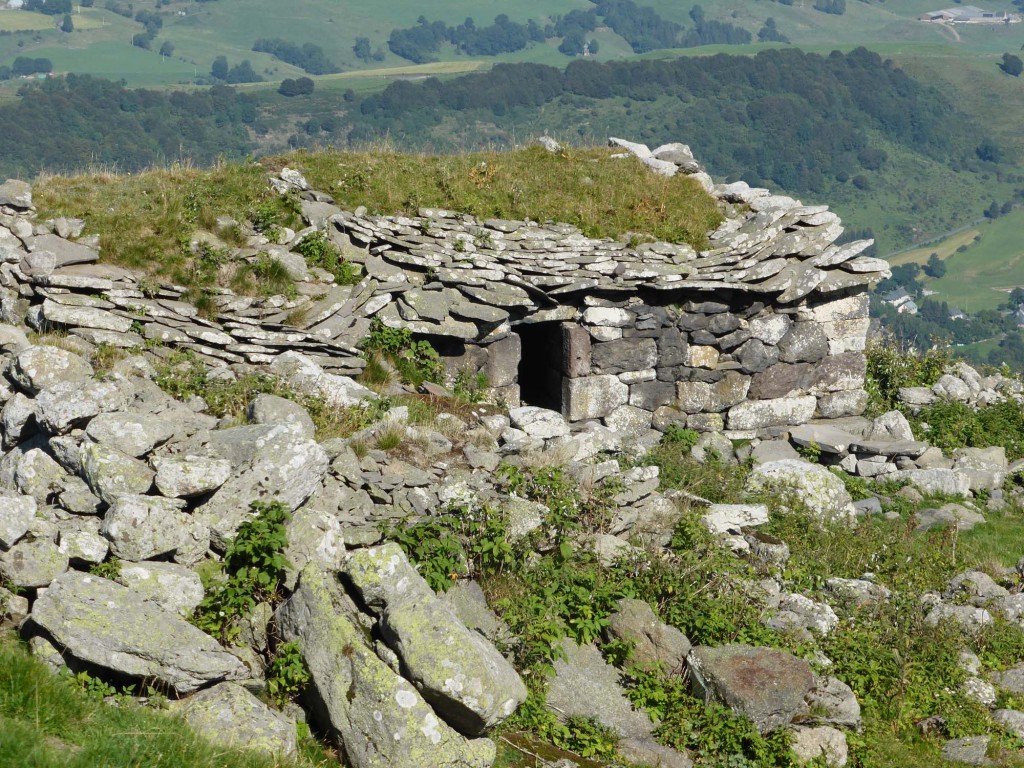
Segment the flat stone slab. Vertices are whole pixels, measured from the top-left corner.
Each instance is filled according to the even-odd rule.
[[[131,677],[154,678],[166,684],[179,693],[188,693],[213,682],[246,679],[250,674],[242,662],[223,648],[217,641],[180,617],[125,587],[97,576],[71,571],[59,577],[36,601],[30,619],[51,634],[56,643],[78,659]]]
[[[717,647],[697,647],[692,650],[689,657],[689,666],[694,693],[706,701],[716,701],[749,718],[762,734],[788,725],[806,707],[804,699],[815,683],[813,672],[807,662],[783,651],[739,645],[729,645]]]
[[[790,433],[791,440],[799,445],[807,447],[816,446],[823,452],[839,455],[846,454],[850,449],[850,445],[861,439],[856,436],[837,428],[816,424],[806,424],[793,428]]]
[[[851,444],[850,449],[853,453],[886,456],[906,456],[912,458],[918,458],[928,449],[929,445],[923,442],[911,440],[858,440]]]

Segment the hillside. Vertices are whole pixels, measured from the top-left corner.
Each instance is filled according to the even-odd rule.
[[[715,184],[683,144],[653,148],[617,139],[613,150],[544,148],[456,157],[299,153],[244,165],[51,178],[38,185],[0,184],[4,379],[0,420],[0,619],[11,630],[0,642],[0,765],[321,766],[337,762],[357,768],[531,768],[565,758],[588,768],[622,765],[927,768],[949,763],[1024,766],[1024,629],[1020,614],[1024,445],[1022,381],[956,364],[940,351],[917,357],[868,343],[868,287],[886,274],[885,262],[862,255],[869,242],[836,243],[843,228],[834,212],[742,183]],[[549,193],[555,178],[575,189],[571,202]]]

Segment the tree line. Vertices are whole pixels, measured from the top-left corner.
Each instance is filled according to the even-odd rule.
[[[478,27],[471,16],[458,26],[451,26],[442,21],[431,21],[421,15],[415,26],[392,29],[387,46],[396,55],[417,63],[434,62],[442,46],[447,44],[468,55],[491,56],[518,51],[530,44],[562,37],[559,50],[567,55],[575,56],[586,50],[593,54],[597,49],[597,41],[589,36],[601,22],[626,40],[637,54],[657,49],[693,47],[712,44],[747,44],[753,39],[750,32],[729,23],[707,20],[700,5],[693,6],[689,14],[694,26],[688,29],[675,22],[664,19],[651,7],[638,5],[632,0],[592,0],[597,7],[589,10],[573,10],[542,26],[532,18],[524,24],[511,21],[506,14],[496,16],[493,25]],[[368,55],[368,42],[357,55],[365,59]],[[766,35],[778,34],[773,22]]]

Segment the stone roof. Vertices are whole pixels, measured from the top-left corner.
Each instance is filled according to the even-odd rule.
[[[497,293],[520,296],[523,305],[564,303],[574,293],[692,290],[705,291],[731,290],[770,295],[780,303],[792,303],[814,292],[827,292],[877,282],[889,273],[886,261],[859,255],[873,242],[864,240],[836,246],[834,242],[843,231],[839,217],[825,206],[806,206],[794,199],[735,184],[716,189],[722,199],[748,203],[709,235],[710,247],[699,252],[685,244],[657,242],[634,246],[619,240],[588,238],[575,227],[564,224],[540,224],[530,221],[484,220],[443,210],[421,209],[418,216],[372,216],[343,212],[332,218],[336,227],[372,253],[395,267],[429,274],[435,283],[461,290],[472,302],[508,305]]]

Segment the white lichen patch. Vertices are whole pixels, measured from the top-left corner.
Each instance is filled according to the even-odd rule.
[[[413,707],[417,704],[417,695],[411,691],[402,689],[396,692],[395,699],[398,705],[404,709],[409,709]]]
[[[439,743],[442,739],[442,735],[439,726],[439,722],[433,714],[427,714],[424,720],[424,725],[420,731],[435,745]]]

